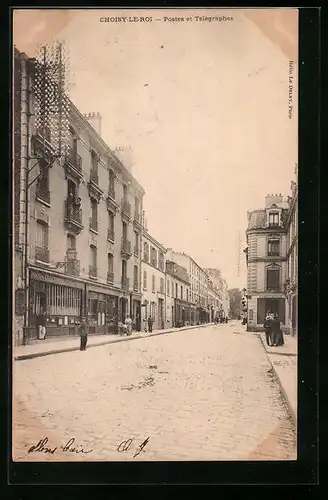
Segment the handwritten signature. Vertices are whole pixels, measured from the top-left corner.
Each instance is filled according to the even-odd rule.
[[[117,449],[118,452],[126,452],[130,450],[133,442],[134,442],[134,438],[129,438],[128,440],[122,441],[119,445]],[[145,448],[148,443],[150,439],[149,437],[138,446],[132,458],[136,458],[141,452],[145,452],[144,448]]]
[[[47,445],[49,440],[48,437],[46,437],[40,440],[39,440],[37,444],[33,445],[29,448],[28,453],[35,452],[41,452],[53,454],[58,450],[58,447],[52,447]],[[75,454],[84,453],[84,454],[91,453],[94,449],[88,450],[84,450],[82,446],[75,444],[75,438],[71,438],[63,445],[59,448],[64,452],[77,453]]]

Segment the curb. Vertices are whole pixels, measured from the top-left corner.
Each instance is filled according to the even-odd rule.
[[[104,341],[89,345],[88,349],[95,347],[98,347],[115,343],[154,337],[160,335],[164,335],[176,332],[195,329],[196,328],[204,328],[212,325],[211,322],[210,324],[196,325],[185,327],[160,331],[156,333],[143,335],[144,336],[128,336],[121,338]],[[14,357],[14,361],[19,361],[37,358],[38,357],[42,357],[50,355],[58,354],[66,352],[79,351],[80,347],[78,345],[73,347],[69,347],[48,351],[35,353],[18,355]]]
[[[278,383],[280,390],[281,393],[286,403],[291,417],[295,425],[297,425],[297,415],[293,408],[286,391],[276,370],[270,358],[268,351],[266,350],[264,342],[260,334],[259,337],[264,348],[268,359],[269,361],[275,376],[275,378]],[[295,355],[290,355],[293,356],[297,356]],[[276,354],[278,353],[273,353]]]

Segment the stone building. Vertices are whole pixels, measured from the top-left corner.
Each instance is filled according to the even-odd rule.
[[[205,270],[213,284],[213,286],[217,293],[219,297],[220,304],[219,309],[219,316],[228,317],[229,313],[230,305],[230,301],[227,284],[225,280],[222,276],[221,270],[214,268],[207,268]]]
[[[37,128],[33,115],[34,98],[33,75],[34,61],[16,50],[15,60],[14,85],[21,90],[20,114],[13,125],[23,140],[15,145],[14,177],[15,181],[14,190],[15,247],[23,249],[22,286],[24,293],[24,342],[36,338],[38,319],[43,312],[46,316],[47,337],[77,334],[77,325],[83,316],[88,317],[91,335],[117,331],[117,321],[125,319],[127,312],[136,317],[141,307],[140,275],[141,267],[141,256],[140,251],[142,227],[141,219],[144,190],[95,130],[94,118],[100,127],[100,114],[82,115],[74,105],[70,102],[69,129],[70,154],[55,159],[50,166],[45,159],[52,154],[52,138],[50,130]],[[15,273],[20,264],[16,255],[14,265]],[[94,121],[90,124],[88,117]]]
[[[248,225],[246,233],[247,242],[246,255],[248,276],[247,285],[247,291],[248,327],[250,331],[262,330],[266,313],[278,313],[284,329],[286,325],[284,284],[287,276],[286,224],[289,206],[281,194],[265,196],[265,208],[253,211],[248,213]]]
[[[205,271],[197,263],[193,258],[186,254],[169,249],[167,253],[167,259],[174,262],[187,270],[189,276],[190,286],[191,317],[191,324],[197,324],[209,322],[210,315],[209,311],[207,286],[208,282],[208,277]]]
[[[161,329],[165,328],[165,275],[166,249],[154,238],[150,234],[143,223],[142,240],[142,263],[141,267],[142,285],[142,306],[141,311],[142,329],[147,328],[147,319],[150,314],[153,319],[153,329]]]
[[[190,279],[187,270],[183,267],[172,261],[166,260],[166,323],[167,327],[178,327],[192,324],[192,314],[191,316],[192,306],[190,300]]]

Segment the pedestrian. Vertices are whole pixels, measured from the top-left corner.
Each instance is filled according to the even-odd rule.
[[[279,316],[276,312],[274,319],[272,323],[273,343],[273,345],[278,347],[284,345],[284,340],[280,322]]]
[[[39,340],[44,340],[46,335],[46,313],[47,312],[43,311],[39,314],[38,319],[38,336]]]
[[[152,333],[153,321],[153,319],[151,315],[149,315],[148,320],[148,332],[151,333]]]
[[[86,349],[88,334],[87,329],[86,319],[84,318],[83,317],[81,323],[79,327],[80,341],[80,349],[81,351],[85,351]]]
[[[264,324],[264,325],[266,340],[268,346],[272,346],[273,345],[272,338],[273,337],[272,330],[272,319],[270,315],[268,313],[265,319]]]
[[[127,335],[130,335],[132,332],[132,320],[130,316],[128,314],[125,321],[125,324],[127,328]]]

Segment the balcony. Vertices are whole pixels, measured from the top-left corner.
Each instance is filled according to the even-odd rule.
[[[66,262],[65,270],[66,274],[68,274],[72,276],[79,276],[80,274],[80,261],[78,260],[68,260],[67,264]]]
[[[92,278],[97,278],[97,267],[93,266],[90,265],[89,268],[89,277]]]
[[[51,132],[49,127],[47,126],[37,128],[36,131],[35,135],[33,137],[33,141],[36,145],[40,147],[41,145],[42,150],[48,153],[52,154],[54,153],[54,149],[51,144]]]
[[[111,284],[115,283],[114,282],[114,273],[112,272],[107,272],[107,282]]]
[[[107,202],[107,210],[114,212],[116,215],[119,206],[115,199],[115,191],[113,186],[110,186],[108,191]]]
[[[126,238],[122,238],[121,243],[121,252],[122,256],[126,258],[130,258],[132,254],[131,249],[131,241],[127,240]]]
[[[80,155],[78,155],[76,151],[73,150],[66,156],[65,161],[65,171],[70,174],[78,181],[79,181],[83,178],[82,163],[82,159]]]
[[[48,189],[48,185],[42,182],[38,182],[36,185],[36,198],[37,200],[45,203],[48,205],[50,205],[50,190]]]
[[[65,222],[68,227],[68,230],[73,231],[76,233],[80,233],[83,228],[82,219],[82,210],[80,207],[80,202],[73,198],[68,200],[68,197],[65,201]]]
[[[131,217],[131,205],[126,199],[122,198],[121,201],[121,210],[122,216],[124,216],[128,218],[129,220]]]
[[[88,184],[89,191],[89,195],[93,197],[99,202],[103,194],[103,190],[99,187],[99,179],[97,170],[92,168],[90,172],[90,180]]]
[[[115,240],[115,234],[113,229],[108,229],[107,236],[107,240],[111,242],[114,242]]]
[[[77,258],[77,251],[74,249],[67,249],[66,254],[67,261],[75,261]]]
[[[89,229],[94,232],[98,233],[98,222],[95,218],[91,217],[90,216],[89,223]]]
[[[36,246],[35,249],[35,259],[42,262],[49,263],[50,258],[49,257],[49,250],[41,247]]]
[[[123,290],[127,290],[128,292],[129,288],[129,278],[123,277],[122,276],[121,282],[121,286]]]
[[[271,257],[278,257],[280,256],[280,252],[278,251],[268,251],[268,256]]]

